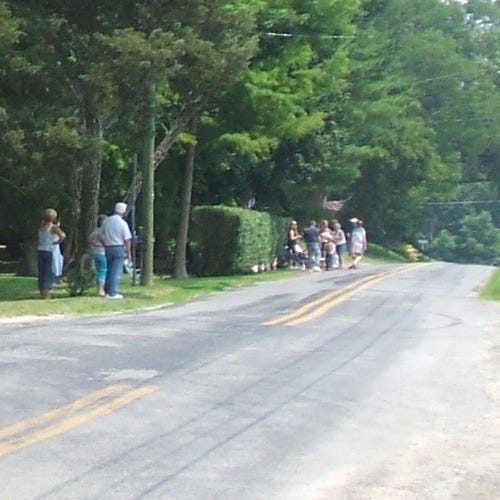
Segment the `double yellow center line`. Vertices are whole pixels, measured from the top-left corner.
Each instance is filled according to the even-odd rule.
[[[297,326],[319,317],[340,303],[346,300],[361,290],[370,286],[389,277],[415,268],[415,265],[408,265],[372,276],[366,277],[339,289],[333,291],[313,301],[307,303],[288,314],[282,315],[263,324],[266,326],[278,325]]]
[[[35,417],[11,425],[0,430],[0,457],[7,455],[44,440],[49,439],[64,433],[95,418],[102,417],[127,405],[139,398],[159,390],[157,385],[146,385],[135,389],[123,384],[116,384],[88,394],[70,403]]]

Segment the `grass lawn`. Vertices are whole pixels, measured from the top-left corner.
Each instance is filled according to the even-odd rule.
[[[76,315],[95,314],[151,308],[185,301],[198,296],[265,281],[298,278],[303,273],[286,269],[250,275],[179,279],[168,277],[155,276],[152,287],[133,286],[129,275],[123,275],[120,292],[124,295],[124,300],[108,300],[98,296],[93,289],[82,296],[71,297],[63,285],[56,285],[53,290],[51,300],[40,300],[35,277],[21,277],[11,273],[0,273],[0,318],[8,318],[23,316]],[[500,301],[500,269],[496,269],[480,293],[480,298]],[[394,262],[394,258],[366,256],[364,262],[374,264],[390,261]]]
[[[479,296],[483,299],[500,301],[500,269],[496,269],[494,273],[490,277],[486,284],[482,288]]]
[[[11,273],[0,273],[0,318],[24,316],[45,316],[57,314],[66,315],[96,314],[114,311],[123,311],[161,306],[188,300],[200,295],[211,293],[245,285],[265,281],[298,277],[298,271],[281,270],[253,275],[179,279],[155,276],[152,287],[144,287],[137,285],[132,285],[130,277],[124,273],[121,284],[120,291],[124,296],[124,300],[110,300],[97,296],[96,292],[92,289],[82,296],[71,297],[63,285],[54,285],[50,300],[40,300],[37,285],[37,279],[33,277],[21,277]]]

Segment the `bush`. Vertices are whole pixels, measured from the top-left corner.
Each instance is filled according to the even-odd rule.
[[[205,276],[216,276],[232,274],[247,274],[253,272],[257,269],[261,270],[270,268],[276,257],[282,253],[286,232],[284,228],[284,221],[273,217],[266,213],[240,208],[220,206],[200,206],[193,210],[190,241],[197,254],[192,258],[196,264],[196,273]]]
[[[62,281],[70,296],[77,296],[84,295],[95,283],[95,271],[93,259],[89,254],[83,254],[81,258],[78,261],[65,271],[64,276]]]
[[[374,243],[368,243],[368,250],[367,255],[377,258],[388,259],[395,260],[401,262],[405,262],[408,260],[400,254],[394,251],[381,246]]]
[[[392,249],[394,252],[402,256],[406,259],[413,262],[421,261],[423,256],[420,250],[414,246],[408,243],[401,243],[401,244],[394,246]]]

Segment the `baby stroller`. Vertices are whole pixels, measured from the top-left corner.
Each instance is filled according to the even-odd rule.
[[[301,269],[305,271],[308,259],[307,253],[297,243],[293,248],[288,247],[290,246],[285,246],[285,250],[289,266],[292,269]]]

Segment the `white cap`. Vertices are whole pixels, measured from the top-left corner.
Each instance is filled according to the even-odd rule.
[[[115,212],[122,215],[126,213],[127,208],[127,204],[122,202],[118,202],[115,206]]]

